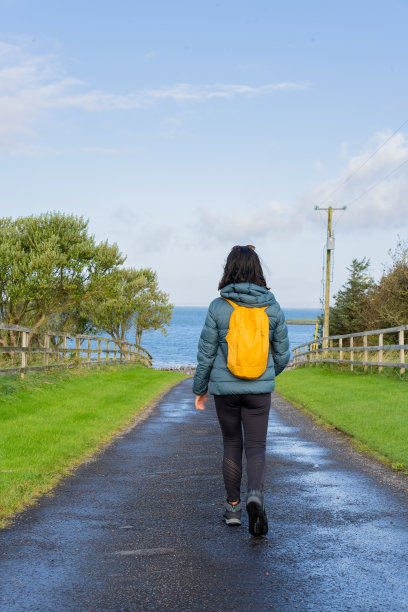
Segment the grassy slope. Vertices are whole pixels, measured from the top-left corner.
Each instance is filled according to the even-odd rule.
[[[186,376],[178,373],[151,370],[140,366],[127,365],[88,371],[60,372],[49,374],[30,374],[22,382],[16,377],[0,377],[0,522],[31,503],[40,495],[51,490],[61,477],[96,451],[139,412],[141,408],[167,389]]]
[[[338,372],[317,368],[303,368],[285,372],[277,378],[277,390],[282,396],[298,405],[303,406],[317,416],[362,443],[361,447],[380,454],[396,467],[402,469],[408,470],[408,385],[405,381],[382,377],[377,374],[369,375],[359,375],[343,372]]]

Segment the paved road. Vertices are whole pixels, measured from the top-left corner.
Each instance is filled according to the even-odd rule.
[[[268,442],[267,502],[271,528],[267,539],[250,538],[246,524],[239,528],[228,528],[220,520],[224,491],[220,475],[221,443],[212,401],[204,413],[193,410],[190,379],[173,389],[143,422],[117,440],[96,461],[84,465],[58,488],[57,493],[21,515],[15,525],[0,534],[1,611],[78,611],[115,610],[161,611],[344,610],[381,611],[408,610],[407,562],[408,540],[408,497],[398,476],[387,478],[385,470],[349,451],[346,442],[317,428],[311,421],[278,397],[274,395]]]

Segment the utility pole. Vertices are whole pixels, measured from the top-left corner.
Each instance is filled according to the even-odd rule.
[[[339,208],[334,208],[330,206],[327,208],[320,208],[319,206],[315,206],[315,210],[327,210],[328,218],[326,252],[325,286],[325,302],[324,313],[323,336],[325,338],[329,337],[329,319],[330,297],[330,279],[332,252],[335,247],[335,241],[332,229],[332,220],[333,210],[346,210],[346,206]],[[326,339],[323,342],[323,348],[328,348],[328,340]]]

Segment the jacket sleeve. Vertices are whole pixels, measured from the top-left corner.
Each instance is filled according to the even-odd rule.
[[[197,395],[202,395],[207,392],[210,375],[217,352],[218,346],[218,334],[217,325],[212,313],[210,305],[206,318],[204,326],[201,333],[198,345],[197,363],[197,367],[193,383],[193,392]]]
[[[283,312],[280,310],[278,317],[278,322],[274,331],[272,341],[272,351],[275,367],[275,376],[279,375],[284,370],[290,359],[288,331]]]

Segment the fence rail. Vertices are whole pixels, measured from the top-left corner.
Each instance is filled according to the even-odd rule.
[[[80,366],[89,366],[113,363],[127,363],[139,361],[148,366],[152,366],[152,357],[149,352],[140,345],[128,342],[119,343],[110,338],[80,334],[76,335],[62,332],[46,331],[41,331],[19,326],[0,323],[0,374],[10,374],[47,369]]]
[[[408,349],[408,344],[405,344],[408,325],[398,327],[320,338],[293,348],[293,366],[321,363],[331,363],[349,365],[351,371],[355,365],[364,367],[365,372],[369,367],[375,367],[381,372],[384,367],[398,369],[401,375],[407,370],[406,353]]]

